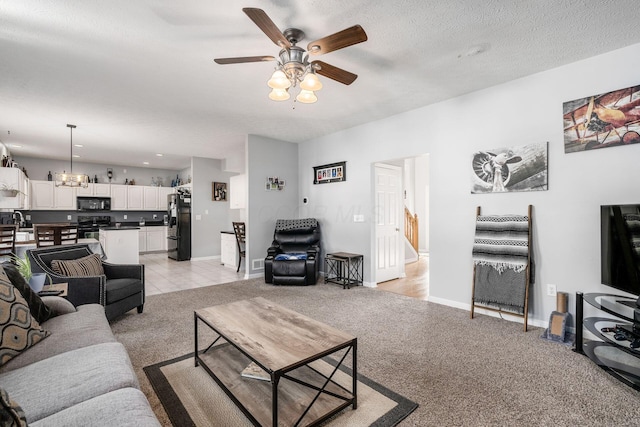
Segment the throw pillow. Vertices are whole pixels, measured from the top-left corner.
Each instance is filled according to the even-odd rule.
[[[3,272],[0,275],[0,366],[4,364],[21,352],[34,345],[50,335],[50,332],[43,329],[31,314],[28,306],[21,294],[11,283]]]
[[[27,282],[20,273],[15,265],[9,262],[5,262],[0,266],[10,281],[20,292],[26,301],[33,317],[40,323],[44,322],[54,316],[55,314],[41,299],[31,288]]]
[[[93,276],[104,275],[104,271],[100,255],[96,254],[92,254],[85,257],[72,260],[52,260],[51,263],[52,270],[56,273],[63,276]]]
[[[15,401],[11,400],[8,394],[4,389],[0,388],[0,425],[5,426],[18,427],[27,426],[26,417],[22,409]]]

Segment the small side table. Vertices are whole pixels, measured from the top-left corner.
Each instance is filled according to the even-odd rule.
[[[338,284],[343,286],[343,289],[349,288],[353,285],[363,285],[363,255],[343,252],[329,253],[325,257],[325,269],[324,282],[327,283],[329,282]]]
[[[50,284],[52,285],[47,284],[43,287],[42,291],[62,291],[62,293],[58,295],[62,297],[67,297],[68,287],[68,283],[64,282],[66,283],[58,283]]]

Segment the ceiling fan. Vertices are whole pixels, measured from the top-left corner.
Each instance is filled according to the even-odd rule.
[[[245,13],[273,42],[281,48],[278,59],[272,56],[260,56],[225,58],[218,58],[213,61],[219,64],[229,64],[270,61],[278,61],[278,66],[267,84],[272,88],[269,98],[276,101],[283,101],[290,98],[289,88],[294,87],[299,83],[301,91],[296,98],[299,102],[312,103],[318,101],[314,92],[322,88],[322,84],[316,75],[316,73],[346,85],[352,84],[356,80],[357,75],[319,60],[309,61],[309,56],[321,55],[363,42],[367,40],[367,36],[361,25],[355,25],[336,33],[309,43],[306,50],[295,45],[304,39],[305,34],[302,30],[295,28],[289,28],[281,32],[269,17],[262,9],[254,8],[242,8]]]

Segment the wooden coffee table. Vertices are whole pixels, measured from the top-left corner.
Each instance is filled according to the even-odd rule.
[[[349,406],[357,409],[357,338],[262,298],[245,300],[201,309],[194,311],[194,323],[195,343],[194,356],[195,366],[201,365],[251,421],[255,425],[316,425]],[[352,361],[351,387],[338,384],[333,377],[349,354]],[[244,377],[240,374],[252,361],[266,372],[270,380],[266,381]],[[207,328],[200,332],[200,338],[208,334],[214,336],[206,349],[199,349],[198,323],[203,323]],[[319,360],[333,354],[335,364]]]

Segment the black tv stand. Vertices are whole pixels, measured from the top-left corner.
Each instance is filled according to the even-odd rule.
[[[614,294],[576,292],[576,338],[574,351],[586,355],[594,362],[613,376],[636,390],[640,390],[640,325],[635,325],[634,316],[636,307],[636,299]],[[607,317],[584,317],[584,302],[590,306],[605,313],[615,316],[615,318]]]
[[[635,309],[637,306],[637,302],[636,300],[618,299],[617,298],[616,303],[624,305]]]

